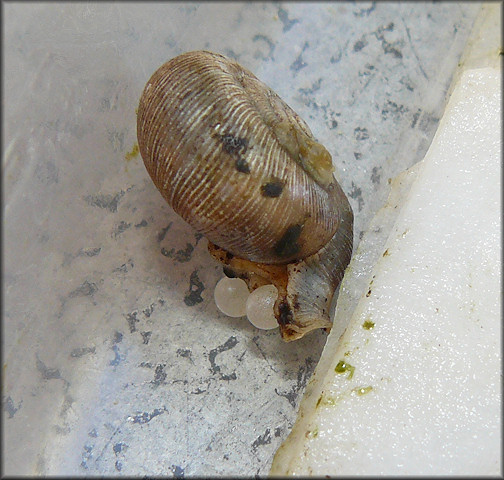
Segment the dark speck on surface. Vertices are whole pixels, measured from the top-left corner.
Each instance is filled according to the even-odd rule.
[[[112,347],[112,349],[114,352],[114,359],[109,362],[109,365],[114,366],[118,366],[121,361],[123,357],[120,355],[118,346],[115,343]]]
[[[154,375],[154,379],[151,383],[155,386],[159,386],[160,384],[164,383],[167,377],[167,375],[164,371],[165,365],[158,364],[156,367]]]
[[[126,314],[125,317],[127,321],[129,327],[130,333],[132,333],[136,331],[136,324],[140,321],[137,317],[138,313],[137,311],[133,311],[133,312]]]
[[[366,38],[361,38],[363,39],[359,40],[354,44],[353,49],[354,52],[358,52],[364,48],[368,43],[365,39]]]
[[[177,465],[172,465],[171,468],[174,478],[184,478],[184,468],[181,467]]]
[[[113,450],[116,455],[124,450],[128,449],[128,445],[122,442],[119,442],[113,445]]]
[[[151,315],[153,313],[155,304],[154,303],[150,305],[149,306],[142,310],[142,312],[145,316],[145,317],[149,318]]]
[[[161,242],[165,237],[167,233],[170,229],[172,225],[173,222],[171,222],[159,232],[157,238],[158,242]]]
[[[76,348],[71,351],[70,355],[71,357],[78,358],[90,353],[95,353],[96,349],[95,347],[79,347],[81,348]]]
[[[218,354],[231,349],[237,345],[238,341],[235,336],[231,336],[224,344],[217,347],[211,350],[208,356],[209,361],[211,366],[210,370],[212,374],[219,374],[221,380],[234,380],[237,378],[235,372],[229,375],[224,375],[221,371],[221,366],[217,365],[215,360]]]
[[[13,418],[16,413],[21,407],[22,401],[18,403],[17,407],[15,406],[13,401],[11,397],[9,396],[4,400],[3,405],[4,411],[7,413],[9,418]]]
[[[259,53],[253,56],[255,56],[255,58],[262,58],[263,60],[272,59],[273,57],[273,53],[275,48],[275,44],[270,38],[265,35],[261,34],[257,34],[252,38],[253,42],[259,42],[257,41],[263,42],[267,45],[268,51],[269,52],[265,55]]]
[[[307,88],[299,88],[299,92],[303,94],[304,95],[309,95],[314,93],[320,90],[322,82],[322,78],[318,78],[315,82],[313,82],[311,86]]]
[[[45,365],[37,356],[36,358],[36,365],[37,369],[41,374],[43,379],[49,380],[50,379],[61,379],[61,375],[59,370],[55,368],[50,368]]]
[[[253,451],[256,451],[258,446],[270,444],[272,439],[270,434],[270,430],[271,429],[267,428],[264,434],[256,438],[252,444],[252,447]]]
[[[420,116],[421,112],[421,111],[419,108],[413,115],[412,123],[411,124],[411,128],[415,128],[416,125]]]
[[[114,195],[110,194],[105,194],[89,195],[84,197],[85,202],[92,206],[108,210],[111,212],[117,212],[118,205],[121,199],[126,192],[121,190],[120,192]]]
[[[306,41],[301,52],[293,63],[290,65],[290,69],[296,73],[307,66],[307,64],[303,59],[303,54],[305,50],[309,47],[309,43],[307,42]]]
[[[131,227],[131,223],[128,223],[124,221],[120,221],[115,228],[114,226],[113,233],[112,231],[114,238],[116,238],[127,230]]]
[[[91,283],[86,280],[78,287],[71,292],[70,292],[69,296],[70,298],[82,296],[90,296],[94,294],[97,290],[98,289],[95,283]]]
[[[136,224],[135,225],[136,228],[146,227],[148,224],[148,223],[144,218],[140,223]]]
[[[393,44],[390,44],[386,42],[382,42],[382,46],[385,53],[389,53],[393,55],[396,58],[401,59],[404,57],[403,56],[400,50],[396,48]]]
[[[385,120],[391,116],[398,116],[402,115],[408,111],[408,109],[403,105],[399,105],[396,103],[389,100],[388,99],[386,103],[382,108],[382,118]]]
[[[305,361],[305,365],[300,365],[298,372],[296,384],[292,386],[291,390],[287,392],[279,392],[275,387],[275,393],[280,396],[285,397],[293,408],[296,408],[296,401],[300,391],[304,388],[306,384],[308,379],[313,371],[315,366],[317,362],[309,357]]]
[[[278,17],[282,23],[283,25],[283,32],[286,32],[290,30],[293,26],[295,24],[299,22],[299,20],[295,19],[291,20],[288,16],[288,12],[283,8],[281,6],[278,10]]]
[[[371,176],[371,180],[373,184],[375,184],[379,185],[380,183],[381,173],[380,175],[381,169],[381,167],[373,167]]]
[[[150,422],[152,419],[166,412],[168,410],[164,407],[161,409],[156,409],[152,412],[151,413],[147,412],[140,413],[130,417],[132,422],[132,423],[143,424]]]
[[[357,200],[358,202],[358,210],[361,211],[363,206],[364,202],[362,195],[362,191],[360,187],[356,187],[358,186],[352,181],[352,188],[349,194],[350,197]]]
[[[390,22],[387,26],[380,27],[374,32],[373,32],[377,39],[381,42],[382,48],[385,54],[392,54],[396,58],[400,59],[404,57],[398,47],[401,46],[404,42],[397,41],[392,43],[388,42],[385,38],[384,32],[390,31],[394,31],[394,23]]]
[[[95,248],[89,248],[81,249],[78,253],[79,256],[84,256],[91,257],[95,256],[99,254],[101,250],[101,247],[97,247]]]
[[[80,466],[85,469],[89,468],[87,464],[88,460],[90,460],[93,455],[92,453],[93,447],[92,445],[84,445],[83,449],[84,451],[82,454],[82,460]]]
[[[354,135],[356,139],[356,140],[361,141],[365,140],[369,138],[369,134],[367,128],[357,127],[354,129]]]
[[[201,294],[205,288],[204,284],[201,282],[198,276],[197,270],[194,270],[191,274],[190,279],[190,283],[189,290],[188,294],[184,298],[184,303],[188,306],[193,306],[203,301]]]
[[[128,262],[127,262],[116,268],[112,271],[115,273],[121,272],[122,273],[126,273],[131,270],[134,266],[133,260],[129,258]]]
[[[183,263],[188,262],[191,258],[194,250],[194,246],[190,243],[186,243],[186,247],[185,250],[178,250],[176,253],[174,248],[168,251],[163,247],[161,250],[161,254],[169,258],[173,258],[176,262]]]

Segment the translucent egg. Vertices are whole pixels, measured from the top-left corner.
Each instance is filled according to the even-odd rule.
[[[249,320],[256,328],[267,330],[278,327],[277,321],[274,315],[273,308],[275,302],[278,294],[276,287],[273,285],[264,285],[253,291],[249,296],[246,302],[246,313]]]
[[[247,285],[242,279],[224,277],[217,284],[214,291],[214,298],[217,308],[223,313],[231,317],[241,317],[246,315],[246,302],[249,295],[249,291]]]

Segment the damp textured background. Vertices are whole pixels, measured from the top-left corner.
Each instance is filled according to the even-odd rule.
[[[2,174],[4,191],[3,350],[3,474],[138,475],[267,475],[275,451],[291,430],[303,390],[320,356],[327,335],[320,330],[291,345],[282,342],[276,330],[259,331],[243,319],[226,318],[214,306],[213,289],[223,272],[206,251],[206,240],[174,214],[153,185],[136,151],[136,106],[147,79],[165,61],[188,50],[207,49],[231,56],[256,74],[304,118],[317,138],[330,150],[344,191],[348,194],[355,216],[355,246],[389,193],[389,180],[424,157],[442,113],[451,79],[480,5],[475,3],[252,3],[86,4],[4,4],[4,86]]]

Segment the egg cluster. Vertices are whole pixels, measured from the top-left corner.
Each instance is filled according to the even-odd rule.
[[[214,297],[216,305],[221,312],[231,317],[240,317],[247,316],[247,319],[257,328],[267,330],[279,327],[273,312],[273,307],[278,294],[276,287],[273,285],[265,285],[258,288],[250,293],[245,282],[238,278],[230,278],[224,277],[217,284],[214,291]]]

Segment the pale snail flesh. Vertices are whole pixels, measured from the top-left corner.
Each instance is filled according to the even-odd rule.
[[[332,159],[328,151],[315,140],[308,126],[282,99],[249,71],[225,56],[205,51],[194,51],[177,56],[160,67],[147,82],[139,104],[137,119],[137,133],[140,152],[151,178],[165,199],[180,216],[209,239],[209,252],[224,265],[225,275],[243,277],[251,291],[262,285],[272,283],[279,289],[274,309],[282,337],[285,341],[296,340],[315,328],[330,328],[329,306],[351,256],[353,239],[353,214],[348,200],[333,175]]]

